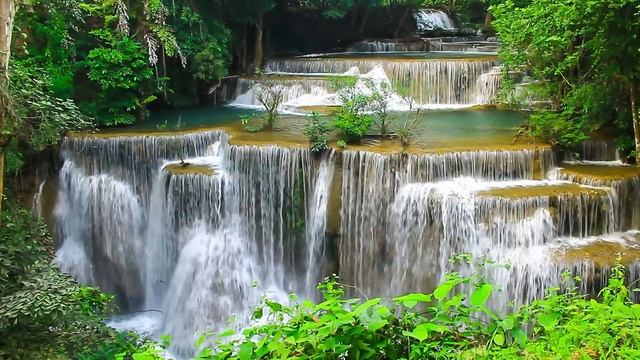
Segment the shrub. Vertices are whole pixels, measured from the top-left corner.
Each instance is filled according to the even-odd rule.
[[[562,293],[559,288],[550,289],[547,296],[515,312],[502,317],[485,306],[495,288],[478,274],[467,277],[452,272],[431,294],[414,293],[387,300],[378,298],[368,299],[345,299],[345,286],[340,285],[334,276],[318,286],[325,299],[317,305],[308,300],[290,307],[265,299],[252,315],[259,325],[248,327],[238,334],[228,329],[215,337],[215,346],[202,352],[197,359],[482,359],[544,359],[548,358],[569,359],[637,359],[640,355],[640,305],[629,302],[629,291],[624,284],[624,272],[622,265],[616,265],[607,285],[601,292],[598,300],[589,300],[572,288]],[[205,335],[197,343],[204,343]]]
[[[112,297],[101,292],[97,289],[81,286],[51,263],[52,241],[43,225],[34,220],[29,212],[6,202],[3,206],[0,251],[0,324],[0,359],[68,359],[72,358],[89,359],[103,359],[98,356],[85,357],[81,354],[93,354],[103,348],[111,348],[113,353],[134,352],[139,343],[137,337],[132,334],[120,334],[105,325],[104,320],[112,311],[111,303]]]
[[[359,142],[371,127],[376,119],[367,113],[371,110],[372,96],[364,93],[357,88],[357,78],[353,77],[339,77],[331,80],[332,84],[341,100],[341,106],[335,115],[333,126],[340,131],[341,137],[346,143]]]
[[[324,151],[328,149],[328,140],[327,136],[331,131],[331,127],[323,120],[319,114],[313,112],[307,121],[304,128],[304,133],[309,139],[312,152],[320,152]]]
[[[264,107],[265,111],[264,119],[265,123],[264,127],[270,130],[273,129],[273,126],[279,115],[278,111],[285,98],[287,88],[276,80],[268,79],[265,78],[257,82],[255,89],[255,96],[259,103]]]

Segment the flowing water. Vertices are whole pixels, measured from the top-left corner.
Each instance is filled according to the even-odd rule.
[[[577,149],[581,154],[557,163],[558,156],[546,145],[513,143],[513,128],[521,124],[521,113],[469,110],[422,112],[415,130],[415,143],[407,152],[386,141],[367,139],[364,144],[318,154],[311,151],[301,131],[306,117],[290,115],[279,118],[278,131],[254,134],[238,131],[224,119],[236,121],[248,111],[224,107],[218,114],[204,108],[187,115],[163,114],[159,123],[183,133],[90,135],[69,137],[63,142],[54,217],[58,244],[56,263],[78,280],[116,294],[124,314],[111,324],[155,336],[166,333],[173,337],[171,351],[181,357],[191,356],[198,333],[248,325],[253,308],[264,295],[286,302],[291,292],[304,299],[318,299],[317,285],[325,275],[339,274],[341,281],[355,287],[350,295],[385,296],[433,289],[447,271],[484,271],[487,279],[502,289],[491,297],[489,306],[499,313],[543,296],[546,288],[562,283],[565,268],[581,276],[580,289],[593,295],[601,288],[618,253],[622,253],[631,281],[640,279],[640,168],[623,165],[608,142],[592,141]],[[338,105],[328,77],[335,75],[353,75],[377,85],[402,83],[423,107],[455,107],[495,101],[501,83],[494,56],[462,54],[455,55],[375,54],[365,55],[327,55],[270,60],[267,65],[272,80],[286,88],[285,103],[293,109],[313,105]],[[254,78],[238,79],[236,106],[257,108]],[[511,266],[460,266],[449,262],[452,255],[468,252],[476,259],[488,258]],[[449,26],[439,13],[430,12],[431,22]],[[42,213],[44,196],[37,195],[34,208]],[[195,129],[205,125],[224,125],[224,130]],[[392,112],[390,118],[406,119],[407,113]]]

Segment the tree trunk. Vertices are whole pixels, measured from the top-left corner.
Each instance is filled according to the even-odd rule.
[[[371,10],[370,8],[367,8],[363,17],[360,27],[358,31],[358,35],[362,36],[364,33]]]
[[[633,124],[634,132],[635,147],[636,155],[635,153],[636,164],[640,165],[640,115],[638,107],[637,84],[633,80],[630,85],[630,94],[631,108]]]
[[[404,12],[398,25],[394,34],[394,38],[398,39],[401,30],[403,26],[407,16],[408,16],[410,9],[411,8],[407,7]]]
[[[241,48],[241,63],[240,68],[241,66],[241,72],[245,74],[247,73],[247,24],[243,25],[242,37]]]
[[[263,51],[263,29],[264,15],[261,14],[256,22],[256,36],[255,40],[254,63],[254,71],[259,71],[262,69]]]
[[[0,129],[4,131],[12,129],[8,126],[11,121],[11,100],[8,92],[9,80],[9,73],[8,75],[13,25],[16,9],[14,0],[0,0]],[[0,212],[2,208],[2,201],[4,197],[4,163],[6,150],[11,134],[0,135]]]
[[[485,29],[489,29],[492,28],[492,24],[493,18],[491,13],[489,12],[487,12],[485,18],[485,25],[484,23]]]

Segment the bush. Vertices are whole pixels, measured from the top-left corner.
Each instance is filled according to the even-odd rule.
[[[81,354],[92,354],[102,348],[112,347],[114,353],[133,353],[138,345],[138,338],[131,334],[120,334],[105,325],[104,318],[114,310],[111,306],[112,297],[105,294],[96,289],[81,286],[51,263],[52,244],[51,239],[43,225],[34,220],[29,212],[5,202],[2,215],[0,254],[0,359],[59,359],[82,358]],[[101,357],[89,357],[96,360]]]
[[[331,131],[330,126],[323,120],[319,114],[313,112],[311,116],[307,121],[304,128],[304,133],[309,139],[311,146],[311,150],[314,152],[320,152],[324,151],[328,149],[328,140],[327,136]]]
[[[624,271],[622,265],[617,265],[598,300],[589,300],[572,289],[562,293],[559,289],[550,289],[548,296],[502,318],[485,306],[495,287],[483,281],[480,275],[465,277],[453,272],[430,294],[414,293],[387,300],[378,298],[368,299],[345,299],[345,289],[335,278],[329,278],[319,286],[325,300],[317,305],[307,300],[298,305],[288,306],[264,299],[263,305],[255,310],[253,318],[260,324],[247,328],[237,335],[229,329],[217,335],[215,346],[202,352],[197,359],[461,359],[545,359],[549,358],[566,359],[635,359],[640,357],[640,305],[629,302],[629,292],[624,283]],[[198,342],[204,343],[204,335]]]
[[[569,147],[588,140],[591,129],[587,125],[576,119],[570,114],[563,112],[545,111],[531,115],[529,122],[531,136],[537,137],[552,145],[556,145],[565,147]]]
[[[367,113],[372,105],[373,97],[362,92],[356,87],[357,83],[357,78],[353,77],[340,77],[331,79],[333,87],[336,89],[341,101],[341,106],[335,115],[333,126],[340,131],[342,139],[348,143],[359,142],[371,127],[376,119]]]
[[[148,62],[146,53],[140,44],[128,37],[118,37],[110,30],[95,30],[90,33],[105,45],[94,49],[89,52],[85,63],[88,70],[88,78],[98,85],[100,89],[97,98],[84,104],[85,110],[97,119],[98,125],[112,126],[133,124],[149,103],[153,102],[157,98],[152,94],[156,91],[150,81],[153,77],[154,73]]]

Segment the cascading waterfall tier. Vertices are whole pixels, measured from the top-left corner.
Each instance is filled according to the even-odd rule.
[[[600,187],[607,187],[612,189],[618,200],[614,205],[613,209],[616,214],[616,224],[615,228],[622,231],[634,229],[640,229],[640,170],[638,167],[621,165],[617,163],[598,162],[565,163],[562,168],[553,169],[549,174],[549,178],[566,180],[585,185]]]
[[[377,266],[388,251],[385,247],[386,230],[393,227],[393,220],[399,217],[387,215],[398,193],[405,184],[416,183],[433,183],[438,181],[460,177],[471,177],[488,180],[533,179],[536,166],[536,159],[546,159],[550,162],[551,152],[548,148],[543,150],[454,152],[441,154],[411,155],[395,154],[388,155],[361,151],[347,151],[343,153],[342,164],[342,201],[341,218],[340,269],[341,277],[370,294],[384,292],[380,289],[376,289],[373,284],[382,284],[378,279],[386,270]],[[423,216],[415,215],[422,221],[427,221]],[[542,167],[551,166],[549,162]],[[439,271],[436,265],[434,272]]]
[[[377,66],[381,66],[389,80],[393,84],[407,89],[410,96],[419,104],[446,105],[470,105],[477,104],[478,78],[498,64],[494,57],[483,57],[463,59],[425,59],[413,61],[406,61],[401,58],[397,59],[371,58],[319,58],[303,58],[269,60],[267,64],[268,70],[273,72],[342,74],[354,68],[358,69],[360,73],[369,73]]]
[[[316,296],[315,288],[325,271],[327,207],[335,163],[334,155],[314,156],[305,148],[229,146],[222,131],[163,137],[140,136],[132,137],[69,139],[65,142],[65,164],[60,174],[60,200],[56,209],[58,232],[62,241],[56,261],[62,268],[84,283],[97,285],[119,295],[120,302],[128,311],[157,310],[162,314],[158,332],[173,335],[172,351],[181,356],[190,356],[195,333],[208,329],[215,330],[225,326],[230,315],[236,314],[239,326],[247,325],[252,307],[266,291],[286,299],[282,294],[293,292],[309,297]]]
[[[418,32],[427,32],[436,30],[440,30],[455,31],[456,27],[452,19],[444,12],[440,10],[432,9],[422,9],[414,13],[414,17],[416,21]]]
[[[193,157],[204,154],[208,147],[228,136],[222,131],[205,131],[180,135],[154,136],[143,135],[111,136],[103,138],[95,136],[75,136],[66,138],[62,145],[62,155],[64,159],[74,160],[77,166],[90,175],[103,174],[107,173],[115,178],[133,186],[133,191],[139,195],[143,204],[147,206],[150,195],[152,184],[162,160],[170,160]]]

